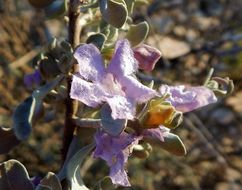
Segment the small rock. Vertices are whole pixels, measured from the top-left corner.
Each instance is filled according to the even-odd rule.
[[[156,44],[154,46],[158,48],[162,53],[165,58],[169,59],[173,59],[184,55],[188,53],[191,49],[189,45],[185,42],[181,41],[168,37],[162,37],[158,35],[153,35],[153,36],[148,38],[147,40],[148,44],[154,44],[154,39]]]
[[[222,125],[227,125],[231,123],[235,118],[234,119],[234,115],[232,111],[226,108],[221,108],[216,110],[212,113],[211,118],[216,122]]]
[[[220,182],[222,183],[218,183],[215,188],[215,190],[241,190],[241,188],[238,184],[232,183]]]

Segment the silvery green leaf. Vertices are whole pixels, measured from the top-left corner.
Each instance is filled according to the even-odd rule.
[[[12,148],[19,144],[20,142],[16,137],[13,130],[10,128],[8,128],[0,127],[0,154],[4,154],[9,152]]]
[[[171,133],[167,133],[167,134],[164,138],[164,142],[161,142],[160,145],[162,148],[169,152],[178,156],[182,156],[186,154],[186,149],[183,143],[180,138],[176,135]]]
[[[59,178],[53,173],[52,172],[48,172],[48,174],[42,179],[40,183],[36,188],[35,190],[41,190],[45,189],[56,190],[62,190],[62,186],[61,186]]]
[[[46,17],[50,19],[56,18],[63,15],[67,12],[68,8],[67,0],[62,0],[64,1],[55,1],[48,6],[44,9]]]
[[[104,104],[101,109],[101,122],[102,126],[101,126],[109,135],[113,136],[117,136],[122,133],[122,132],[125,128],[127,124],[127,120],[123,119],[118,119],[114,120],[111,115],[112,112],[111,109],[108,104]]]
[[[136,25],[130,25],[130,28],[128,32],[126,37],[130,42],[132,46],[136,46],[143,42],[145,40],[147,36],[149,31],[149,27],[148,23],[144,21],[145,22],[142,22]]]
[[[49,82],[45,84],[46,85],[40,87],[33,92],[32,95],[36,100],[38,103],[38,101],[42,101],[43,98],[53,89],[59,84],[64,77],[61,75],[57,76],[56,78]]]
[[[13,115],[13,128],[17,139],[22,140],[26,140],[29,136],[31,132],[32,124],[32,119],[34,111],[36,105],[36,101],[34,97],[32,96],[29,97],[17,107]]]
[[[129,15],[130,14],[133,12],[133,8],[134,6],[135,0],[124,0],[126,4]]]
[[[103,47],[106,40],[107,39],[105,35],[101,33],[96,33],[98,34],[94,34],[88,37],[88,40],[87,38],[86,43],[91,43],[98,47],[99,50],[100,48],[100,51]]]
[[[29,178],[28,173],[26,169],[19,161],[15,160],[10,160],[0,164],[0,186],[1,190],[34,190],[31,180]]]
[[[94,147],[95,146],[94,143],[93,143],[84,147],[75,154],[70,160],[67,165],[67,179],[70,181],[71,185],[71,190],[89,190],[84,184],[82,178],[80,174],[80,167],[82,163],[86,157],[89,153]]]
[[[102,14],[104,20],[111,25],[117,28],[121,28],[123,26],[127,19],[128,15],[128,11],[125,3],[124,0],[99,0],[100,2],[100,10]]]

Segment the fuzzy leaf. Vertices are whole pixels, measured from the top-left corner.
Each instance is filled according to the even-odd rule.
[[[48,172],[48,174],[42,179],[40,183],[35,190],[41,190],[45,189],[56,190],[62,190],[61,183],[60,185],[60,180],[58,178],[54,173],[50,172]]]
[[[96,46],[97,46],[100,51],[103,47],[106,40],[106,36],[105,35],[101,33],[96,33],[98,34],[94,34],[90,36],[89,36],[86,42],[88,43],[92,43]]]
[[[17,107],[13,115],[13,127],[16,137],[20,140],[26,140],[29,136],[31,132],[32,124],[32,119],[36,103],[35,97],[31,96],[29,97]]]
[[[58,76],[53,80],[47,83],[43,86],[40,87],[33,92],[32,95],[36,100],[38,103],[38,101],[42,101],[43,98],[53,89],[60,83],[63,78],[63,76],[59,75],[61,76]]]
[[[45,8],[45,13],[47,17],[47,18],[51,19],[56,18],[60,16],[64,15],[64,13],[66,13],[68,8],[67,4],[67,0],[62,0],[64,1],[55,1],[49,5],[49,6]]]
[[[100,9],[104,20],[111,25],[117,28],[121,28],[123,26],[127,19],[128,13],[124,0],[100,0]]]
[[[126,37],[130,42],[132,46],[136,46],[143,42],[146,38],[148,34],[149,30],[149,26],[147,22],[142,22],[136,25],[130,25],[130,28],[128,32]]]
[[[102,127],[109,135],[114,136],[118,136],[125,128],[127,124],[127,120],[123,119],[116,119],[114,120],[111,115],[112,111],[108,104],[104,104],[101,109],[101,121]]]
[[[164,142],[160,143],[160,146],[167,151],[178,156],[182,156],[186,154],[186,149],[183,143],[180,138],[176,135],[171,133],[168,133],[164,138]]]
[[[0,184],[1,190],[34,190],[33,186],[29,178],[28,173],[26,170],[26,169],[19,161],[15,160],[10,160],[1,164],[0,165]]]
[[[88,154],[94,147],[94,143],[93,143],[84,147],[80,150],[72,157],[68,163],[67,168],[67,179],[70,181],[71,185],[71,190],[89,190],[84,184],[82,178],[80,174],[80,167],[82,163]]]
[[[9,152],[12,148],[19,144],[20,142],[16,137],[13,130],[9,128],[6,128],[0,127],[0,154],[4,154]]]

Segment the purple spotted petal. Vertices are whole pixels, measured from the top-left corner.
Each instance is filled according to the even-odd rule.
[[[143,44],[133,49],[134,52],[134,56],[138,62],[139,66],[139,68],[144,70],[147,71],[152,71],[154,68],[156,63],[159,59],[161,56],[161,52],[157,49],[153,47]]]
[[[105,73],[105,69],[103,64],[103,60],[101,55],[98,49],[95,45],[91,44],[86,44],[77,48],[74,54],[74,56],[77,60],[79,64],[79,74],[84,78],[88,80],[95,81],[96,81],[102,77]]]
[[[121,85],[123,90],[126,94],[127,97],[134,99],[138,102],[141,103],[145,102],[156,95],[156,92],[150,88],[149,88],[138,81],[138,80],[131,76],[126,76],[128,77],[120,77],[119,81]]]
[[[117,96],[107,97],[106,100],[107,102],[111,108],[112,112],[112,118],[115,119],[128,119],[132,120],[135,116],[136,110],[136,105],[134,101],[134,100],[126,98],[125,96],[121,96],[115,95]]]
[[[94,152],[94,157],[96,158],[100,158],[106,161],[108,165],[110,168],[110,177],[113,183],[118,185],[125,186],[130,186],[130,183],[129,183],[127,174],[124,168],[129,156],[132,151],[132,146],[136,144],[137,144],[140,139],[139,138],[124,132],[117,137],[113,137],[102,131],[98,131],[95,135],[96,148]]]
[[[108,72],[112,73],[116,77],[131,75],[133,73],[137,70],[138,66],[137,62],[134,57],[133,52],[128,41],[129,40],[119,40],[116,44],[116,49],[111,61],[107,68]]]
[[[143,136],[148,138],[157,139],[161,141],[162,142],[164,142],[164,137],[165,137],[168,132],[169,134],[170,129],[167,128],[161,125],[160,127],[159,125],[159,128],[150,129],[144,130],[142,134]]]
[[[171,95],[170,96],[167,100],[171,102],[171,103],[178,111],[187,112],[191,111],[215,102],[217,101],[217,99],[213,92],[209,89],[203,86],[193,87],[186,87],[182,85],[178,86],[174,86],[162,85],[159,90],[162,95],[166,94],[164,93],[168,93]]]
[[[40,70],[35,70],[33,73],[27,74],[24,76],[24,83],[27,88],[32,88],[32,87],[40,85],[41,81],[42,80],[41,75],[39,71]]]
[[[105,95],[105,94],[99,85],[95,83],[88,82],[84,80],[79,77],[74,75],[73,77],[70,94],[71,98],[74,99],[78,100],[91,107],[95,107],[99,105],[102,101]]]

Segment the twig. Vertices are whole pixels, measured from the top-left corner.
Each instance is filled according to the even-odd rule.
[[[34,49],[23,56],[17,60],[11,63],[10,66],[11,69],[16,69],[20,67],[25,66],[26,63],[30,61],[42,51],[42,48],[36,48],[38,49]]]
[[[209,141],[204,135],[193,123],[190,119],[184,118],[184,122],[186,125],[187,126],[193,131],[194,131],[204,144],[206,144],[207,147],[211,150],[212,150],[215,155],[216,155],[217,159],[222,165],[227,166],[228,164],[226,158],[218,151],[217,150]]]

